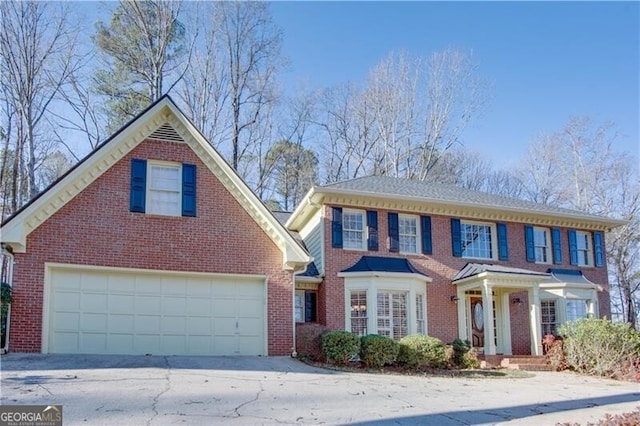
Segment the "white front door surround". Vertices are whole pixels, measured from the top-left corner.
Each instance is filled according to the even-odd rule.
[[[459,339],[472,341],[471,297],[482,297],[484,332],[484,354],[489,355],[502,354],[509,355],[513,353],[511,337],[511,304],[527,305],[532,355],[543,355],[542,342],[543,337],[542,330],[541,300],[556,300],[557,317],[555,322],[559,325],[571,318],[567,311],[567,301],[586,301],[586,315],[598,317],[597,292],[603,289],[599,286],[584,280],[580,282],[560,282],[556,279],[549,279],[539,274],[516,274],[485,271],[456,281],[456,291],[458,318],[458,329]],[[517,297],[510,297],[513,293],[527,292],[527,300]],[[488,308],[495,306],[495,310]],[[491,326],[495,321],[495,328]]]

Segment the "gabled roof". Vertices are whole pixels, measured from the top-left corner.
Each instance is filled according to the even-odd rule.
[[[359,273],[381,273],[404,274],[413,274],[427,277],[427,276],[415,268],[408,259],[404,258],[394,257],[366,256],[362,256],[355,264],[341,271],[337,276],[344,276],[344,274]]]
[[[149,137],[173,141],[187,144],[271,239],[283,253],[284,267],[297,270],[304,268],[311,258],[230,166],[172,101],[169,96],[165,95],[151,105],[88,155],[69,171],[2,224],[0,230],[2,244],[11,247],[14,252],[25,252],[27,248],[27,236],[143,141]]]
[[[509,267],[500,265],[473,263],[467,263],[452,279],[452,283],[458,281],[485,273],[502,274],[517,276],[538,277],[545,278],[545,279],[550,277],[549,273],[538,272],[520,268]]]
[[[315,207],[320,203],[360,207],[378,207],[393,210],[413,211],[459,217],[508,221],[599,230],[607,230],[624,224],[627,222],[589,214],[584,212],[531,202],[462,188],[452,185],[426,182],[385,176],[368,176],[321,186],[315,186],[310,190],[287,222],[288,226],[293,229],[299,229]]]

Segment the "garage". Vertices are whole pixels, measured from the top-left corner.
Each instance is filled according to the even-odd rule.
[[[48,266],[45,290],[45,325],[43,329],[43,352],[54,353],[186,355],[266,355],[265,278],[259,276],[195,274],[64,266]]]

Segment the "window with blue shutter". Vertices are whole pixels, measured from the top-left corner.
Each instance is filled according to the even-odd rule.
[[[367,226],[368,230],[367,243],[367,249],[371,251],[378,251],[379,247],[378,238],[378,215],[377,211],[367,211]]]
[[[182,216],[195,217],[196,215],[196,166],[191,164],[182,164]]]
[[[145,213],[146,184],[147,168],[147,160],[136,159],[132,159],[131,164],[130,198],[130,212],[138,212]]]
[[[499,260],[507,261],[509,257],[508,254],[508,244],[507,231],[507,227],[505,223],[497,223],[498,249],[498,256]]]
[[[390,252],[399,252],[399,232],[398,213],[388,213],[389,249]]]
[[[568,232],[569,247],[570,255],[570,265],[578,265],[578,256],[577,235],[575,229],[570,229]]]
[[[431,218],[430,216],[420,216],[421,224],[422,251],[423,254],[431,255],[433,251],[432,246]]]
[[[342,229],[342,208],[338,207],[333,207],[332,212],[332,248],[343,248]]]
[[[561,230],[559,228],[552,228],[552,236],[553,258],[553,264],[562,264],[563,260],[562,255]]]
[[[452,255],[455,257],[462,257],[461,228],[461,224],[460,219],[451,218],[451,227],[452,249]]]
[[[593,236],[594,244],[595,266],[598,267],[604,267],[604,237],[603,233],[598,231],[599,232],[594,232]]]

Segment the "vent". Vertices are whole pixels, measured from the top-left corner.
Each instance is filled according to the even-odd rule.
[[[169,123],[165,123],[149,135],[149,138],[168,141],[179,142],[184,142],[184,140]]]

